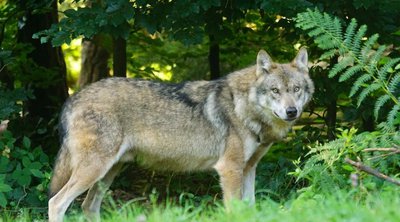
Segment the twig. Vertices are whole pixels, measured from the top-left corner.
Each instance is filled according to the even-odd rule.
[[[389,182],[397,185],[400,186],[400,181],[398,181],[376,170],[365,165],[361,162],[357,162],[352,160],[346,157],[345,162],[350,164],[354,166],[358,169],[375,176],[379,178],[383,179]]]
[[[362,150],[364,152],[382,151],[396,152],[400,152],[400,149],[396,148],[367,148]]]
[[[380,158],[389,156],[394,155],[400,153],[400,150],[398,150],[388,153],[376,156],[374,156],[367,159],[370,160],[371,160]]]

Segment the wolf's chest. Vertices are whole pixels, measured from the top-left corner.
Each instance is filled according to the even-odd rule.
[[[287,135],[292,126],[293,125],[282,121],[274,121],[273,124],[270,124],[263,126],[262,130],[259,136],[259,139],[261,143],[266,144],[282,140]]]

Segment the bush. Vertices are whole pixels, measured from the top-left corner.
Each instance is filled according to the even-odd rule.
[[[46,192],[50,176],[50,172],[49,157],[45,154],[40,146],[32,146],[31,141],[28,137],[24,136],[15,137],[10,131],[6,130],[8,121],[11,124],[22,118],[21,113],[23,106],[23,102],[32,97],[30,92],[21,88],[13,90],[4,90],[0,88],[0,119],[2,124],[0,132],[0,206],[4,208],[10,207],[15,209],[22,206],[42,206],[47,197]]]
[[[43,151],[40,146],[32,148],[30,139],[28,137],[24,137],[20,140],[15,139],[10,131],[4,131],[0,138],[0,206],[16,208],[22,206],[42,206],[47,197],[46,192],[50,178],[50,171],[49,158]]]
[[[352,86],[349,90],[349,95],[361,113],[360,104],[365,103],[370,106],[362,107],[371,110],[377,122],[381,122],[377,131],[358,134],[356,128],[340,129],[341,133],[336,140],[321,145],[319,144],[311,148],[307,155],[308,159],[303,163],[299,160],[295,162],[297,169],[291,173],[299,179],[307,179],[312,184],[310,188],[330,192],[335,189],[349,187],[349,184],[367,190],[378,188],[387,183],[365,174],[360,164],[371,167],[380,172],[393,177],[399,176],[398,171],[400,164],[400,130],[400,58],[390,58],[384,55],[386,47],[377,43],[378,35],[365,36],[367,28],[364,24],[358,28],[356,19],[352,19],[348,26],[344,29],[340,20],[325,13],[310,9],[306,12],[298,14],[296,20],[297,26],[304,30],[315,40],[315,44],[321,49],[325,51],[320,58],[321,60],[338,61],[334,64],[330,64],[331,68],[329,77],[339,76],[339,82],[353,82]],[[356,170],[350,164],[350,160],[355,160]],[[375,103],[368,103],[367,97]]]

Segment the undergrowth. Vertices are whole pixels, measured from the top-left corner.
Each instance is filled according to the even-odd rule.
[[[292,198],[282,202],[276,202],[265,197],[260,199],[255,206],[248,206],[248,204],[243,202],[236,202],[232,204],[231,211],[227,212],[220,202],[211,206],[207,204],[194,205],[189,198],[185,203],[177,204],[171,204],[167,202],[162,204],[156,203],[145,204],[139,200],[126,203],[116,203],[111,199],[106,200],[106,206],[102,211],[102,222],[123,222],[127,221],[148,222],[186,221],[213,222],[217,221],[222,222],[283,221],[336,221],[373,222],[377,221],[394,222],[400,218],[400,211],[397,210],[400,203],[400,195],[392,195],[400,191],[397,187],[392,189],[369,193],[366,195],[357,189],[352,190],[351,192],[340,190],[327,195],[322,195],[307,191],[301,192],[297,198]],[[35,218],[30,215],[28,211],[22,211],[18,218],[1,215],[0,221],[8,222],[15,221],[19,222],[32,221],[46,221],[46,218]],[[79,210],[74,210],[67,215],[65,221],[84,222],[86,220]]]

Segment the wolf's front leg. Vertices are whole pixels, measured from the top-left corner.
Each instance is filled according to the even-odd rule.
[[[223,194],[224,203],[229,211],[229,202],[233,199],[242,200],[243,177],[244,163],[243,148],[242,143],[239,137],[235,134],[231,134],[227,139],[225,153],[219,159],[214,167],[218,173],[220,178],[220,183],[222,188]]]
[[[243,199],[249,201],[252,206],[255,202],[255,180],[256,170],[256,166],[253,166],[251,169],[246,172],[244,172],[243,191]]]
[[[238,199],[238,200],[242,199],[243,172],[243,168],[240,165],[228,160],[229,161],[223,161],[218,163],[215,167],[218,173],[220,178],[220,182],[223,193],[223,197],[225,206],[229,207],[229,202],[233,199]]]

